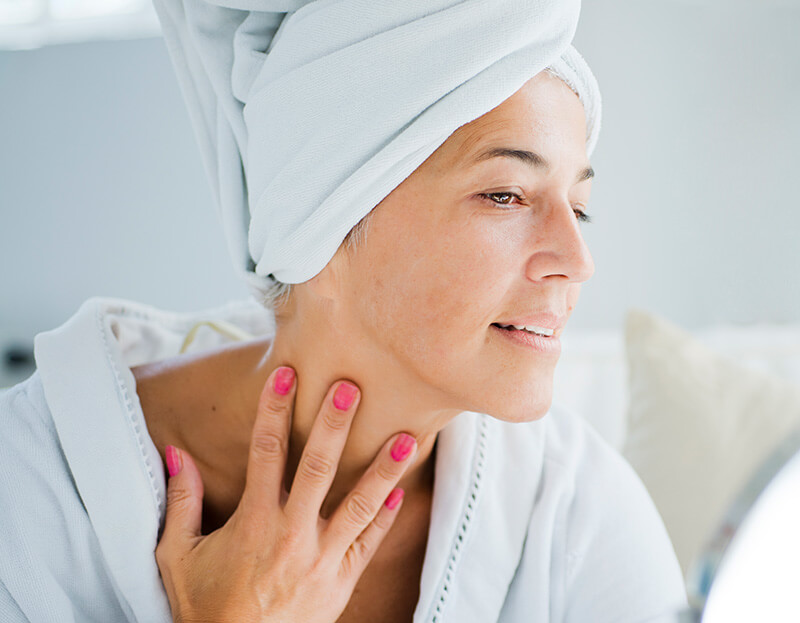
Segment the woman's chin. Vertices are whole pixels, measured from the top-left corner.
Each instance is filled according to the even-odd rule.
[[[538,401],[534,404],[529,404],[517,409],[498,412],[488,414],[499,420],[512,423],[532,422],[543,418],[550,411],[551,402],[543,403]]]
[[[496,399],[487,404],[481,411],[499,420],[510,422],[528,422],[538,420],[545,416],[550,409],[553,397],[552,379],[548,382],[534,383],[527,387],[517,386],[509,391],[496,394]]]

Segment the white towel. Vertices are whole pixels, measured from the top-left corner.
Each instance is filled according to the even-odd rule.
[[[154,0],[165,38],[185,96],[220,210],[227,240],[235,262],[256,288],[267,285],[269,275],[285,283],[300,283],[314,277],[327,263],[351,228],[420,165],[457,128],[496,107],[536,74],[548,67],[578,92],[587,114],[587,150],[593,149],[599,128],[600,99],[596,83],[581,56],[570,46],[581,6],[579,0]]]

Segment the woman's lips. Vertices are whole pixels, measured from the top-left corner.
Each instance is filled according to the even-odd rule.
[[[561,351],[561,343],[558,337],[546,337],[534,334],[524,330],[510,329],[504,329],[492,323],[491,329],[500,334],[501,338],[519,346],[529,348],[541,352],[559,355]]]

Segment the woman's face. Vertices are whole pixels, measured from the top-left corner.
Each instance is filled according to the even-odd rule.
[[[560,352],[558,338],[577,301],[580,287],[594,272],[593,261],[582,237],[579,216],[586,211],[592,175],[585,149],[586,128],[583,108],[575,94],[560,80],[543,72],[495,109],[459,129],[411,175],[376,207],[369,222],[365,242],[352,251],[342,246],[332,264],[339,275],[334,320],[355,336],[352,347],[364,366],[374,354],[374,362],[386,375],[399,375],[445,407],[488,413],[506,421],[528,421],[545,415],[551,404],[554,369]],[[512,323],[555,328],[554,337],[531,339],[529,332],[499,328]]]

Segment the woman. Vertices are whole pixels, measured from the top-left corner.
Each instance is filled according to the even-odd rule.
[[[178,317],[127,303],[91,301],[65,327],[37,338],[38,374],[2,397],[2,426],[10,434],[3,461],[3,536],[0,563],[1,620],[278,621],[646,621],[682,606],[684,597],[678,564],[656,511],[631,469],[578,419],[551,406],[553,373],[560,349],[558,338],[594,265],[580,233],[593,175],[588,159],[599,122],[587,71],[568,46],[577,12],[562,3],[540,3],[534,16],[524,3],[441,3],[374,10],[358,36],[353,3],[313,2],[289,15],[185,2],[159,8],[168,42],[194,114],[234,251],[242,251],[241,201],[249,201],[249,278],[275,310],[274,333],[260,310],[236,305],[215,313],[262,338],[170,358],[197,317]],[[324,81],[353,48],[376,59],[370,47],[407,51],[409,73],[399,71],[388,80],[429,80],[431,104],[409,124],[389,111],[374,83],[352,100],[366,107],[355,114],[330,95],[309,103],[302,90],[312,70]],[[319,127],[286,131],[262,110],[279,85],[295,84],[286,101],[331,112]],[[487,18],[508,29],[502,41],[473,57],[457,49],[467,26],[492,30]],[[414,52],[438,41],[455,59],[443,69],[414,68]],[[319,201],[296,173],[304,165],[338,184]],[[322,28],[355,41],[339,49],[308,35]],[[248,51],[227,56],[212,45],[220,33]],[[309,156],[343,136],[329,163]],[[405,114],[421,105],[416,96],[394,104]],[[473,76],[454,90],[447,83],[462,69]],[[203,76],[213,88],[213,107],[206,106]],[[343,132],[361,117],[362,134]],[[248,103],[236,109],[225,89]],[[503,78],[487,96],[488,79]],[[341,90],[344,71],[330,82]],[[276,116],[288,104],[272,102]],[[164,462],[171,476],[166,494]]]

